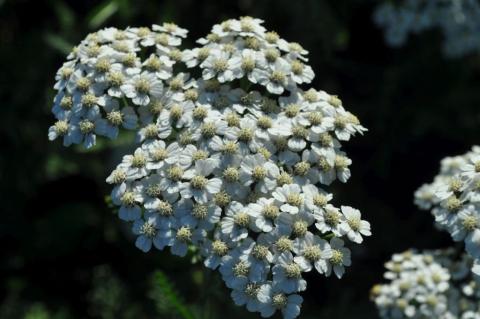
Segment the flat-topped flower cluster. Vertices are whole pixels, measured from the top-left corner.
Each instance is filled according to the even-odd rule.
[[[472,260],[468,255],[456,256],[454,250],[445,250],[418,252],[410,250],[400,254],[395,254],[385,266],[387,270],[384,276],[388,283],[374,286],[371,292],[371,296],[377,307],[381,318],[390,319],[412,318],[417,319],[429,318],[446,319],[475,319],[480,318],[480,281],[478,277],[472,277],[470,270]]]
[[[351,161],[341,149],[341,143],[366,130],[354,115],[345,110],[339,97],[312,89],[302,89],[297,85],[310,83],[315,75],[308,63],[307,52],[297,43],[291,43],[266,30],[259,19],[244,17],[238,20],[228,20],[213,27],[210,34],[198,41],[198,48],[182,51],[178,48],[187,31],[171,24],[149,28],[105,29],[88,36],[70,56],[70,60],[59,70],[55,87],[58,91],[53,110],[58,122],[50,128],[49,138],[63,137],[65,145],[83,143],[87,147],[94,146],[96,134],[116,138],[120,127],[137,130],[138,147],[133,154],[127,155],[106,180],[114,186],[111,196],[122,220],[132,223],[132,232],[137,235],[136,246],[144,252],[169,247],[172,254],[184,257],[192,246],[202,255],[206,267],[219,270],[236,304],[267,317],[281,310],[285,319],[299,316],[302,297],[297,294],[307,288],[302,273],[314,270],[329,277],[333,273],[340,278],[351,261],[346,241],[361,244],[364,236],[370,236],[370,226],[357,209],[346,206],[336,207],[331,203],[333,195],[322,189],[337,179],[345,183],[349,178]]]
[[[94,146],[98,135],[114,139],[118,136],[119,129],[137,130],[140,124],[153,123],[156,119],[158,102],[165,92],[164,87],[174,82],[172,66],[181,61],[182,53],[177,47],[181,44],[181,39],[186,37],[187,31],[172,24],[165,24],[162,26],[154,25],[150,28],[129,28],[123,31],[115,28],[108,28],[89,35],[74,49],[57,73],[54,89],[58,91],[52,109],[57,121],[49,130],[50,141],[61,137],[65,146],[73,144],[82,144],[87,148]],[[139,140],[147,136],[156,137],[155,127],[146,125],[139,132]]]
[[[475,262],[472,270],[476,275],[480,275],[480,147],[474,146],[471,151],[461,156],[449,157],[442,160],[440,172],[431,184],[426,184],[419,188],[415,193],[415,202],[421,209],[430,210],[435,219],[436,224],[440,229],[448,231],[452,237],[454,241],[463,241],[467,252],[472,256]]]
[[[374,16],[375,22],[380,26],[385,29],[385,40],[392,46],[400,46],[405,43],[409,34],[416,34],[429,29],[437,28],[441,30],[444,38],[443,49],[445,54],[451,57],[455,57],[478,52],[480,51],[480,38],[478,35],[480,28],[480,2],[477,0],[406,0],[397,5],[389,1],[381,4],[377,9]]]

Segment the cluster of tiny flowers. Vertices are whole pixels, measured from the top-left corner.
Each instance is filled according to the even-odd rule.
[[[401,254],[395,254],[385,266],[387,270],[384,276],[388,283],[374,286],[371,292],[371,297],[378,309],[381,317],[387,319],[415,318],[422,319],[426,318],[447,319],[480,319],[480,282],[478,277],[472,277],[470,270],[472,260],[468,255],[456,256],[453,250],[440,250],[438,251],[428,251],[421,253],[414,251],[407,251]]]
[[[374,15],[374,19],[377,24],[385,29],[385,37],[387,42],[392,46],[402,46],[406,41],[409,33],[417,33],[429,29],[437,28],[442,31],[444,38],[443,50],[446,56],[455,57],[480,51],[480,39],[479,35],[480,27],[480,2],[476,0],[403,0],[400,5],[396,5],[390,2],[385,2],[378,7]]]
[[[440,229],[448,231],[452,237],[454,241],[463,241],[467,252],[473,257],[474,263],[472,270],[476,275],[480,275],[480,147],[474,146],[471,151],[461,156],[449,157],[442,160],[440,173],[436,176],[431,184],[426,184],[420,187],[415,193],[415,204],[422,209],[431,211],[435,219],[436,224]]]
[[[340,99],[323,91],[301,89],[298,84],[309,83],[315,74],[307,64],[306,51],[299,44],[286,42],[274,32],[267,32],[259,19],[244,17],[238,20],[229,20],[214,26],[208,37],[198,40],[199,47],[181,52],[181,61],[192,74],[178,73],[166,80],[168,87],[150,99],[144,107],[149,112],[147,128],[139,130],[140,144],[133,154],[127,155],[106,180],[114,186],[111,196],[113,203],[119,207],[119,218],[132,224],[132,231],[137,237],[135,245],[142,251],[170,249],[173,255],[186,256],[190,250],[200,254],[206,267],[219,271],[235,303],[267,318],[280,311],[286,319],[298,317],[303,299],[299,294],[307,288],[302,274],[313,270],[326,276],[334,274],[340,279],[351,262],[350,251],[345,245],[347,241],[360,244],[365,236],[371,236],[370,224],[361,218],[359,210],[346,206],[336,207],[331,204],[333,196],[322,188],[337,179],[345,183],[349,178],[351,161],[341,149],[341,142],[366,130],[354,115],[345,110]],[[154,128],[155,134],[147,133]]]
[[[221,83],[230,82],[237,79],[244,79],[253,84],[258,84],[265,87],[270,94],[279,95],[286,90],[297,91],[297,84],[310,83],[314,77],[314,73],[311,67],[304,63],[308,61],[306,56],[308,52],[300,44],[293,42],[288,42],[280,37],[276,32],[267,32],[261,24],[261,19],[245,18],[240,20],[228,20],[214,26],[209,35],[197,41],[201,47],[186,52],[185,61],[188,67],[194,67],[199,65],[202,71],[202,78],[206,80],[214,78]]]
[[[52,111],[57,121],[49,130],[49,139],[63,138],[63,145],[82,144],[87,148],[95,146],[97,134],[115,140],[121,127],[130,130],[139,130],[139,139],[161,137],[151,124],[158,114],[159,98],[169,90],[168,85],[172,78],[173,65],[181,61],[182,54],[178,47],[182,38],[186,37],[187,31],[167,22],[163,26],[155,25],[150,28],[146,27],[121,30],[114,28],[107,28],[89,35],[72,52],[57,73],[54,89],[58,91],[54,99]]]

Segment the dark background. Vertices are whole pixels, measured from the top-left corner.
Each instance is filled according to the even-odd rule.
[[[91,32],[104,26],[127,27],[172,21],[190,30],[190,41],[208,33],[212,25],[225,19],[248,15],[264,19],[266,27],[276,31],[287,40],[299,42],[310,52],[310,63],[317,75],[312,86],[340,96],[348,110],[357,115],[369,131],[364,137],[358,136],[343,146],[353,160],[351,180],[346,184],[336,183],[331,187],[336,205],[344,204],[359,208],[372,225],[373,235],[361,246],[353,247],[353,265],[342,280],[310,274],[301,318],[377,318],[375,307],[369,300],[369,288],[381,280],[384,262],[394,253],[410,248],[439,248],[452,244],[447,235],[434,230],[431,215],[417,210],[413,203],[413,190],[434,177],[442,157],[463,153],[477,142],[480,94],[480,55],[447,60],[441,53],[442,34],[435,30],[411,37],[404,47],[392,50],[385,45],[382,33],[371,21],[376,1],[344,0],[327,1],[257,0],[217,1],[178,0],[172,1],[137,0],[82,1],[66,0],[34,1],[0,1],[0,135],[1,143],[0,168],[0,319],[23,318],[36,319],[59,318],[260,318],[233,304],[217,273],[204,271],[202,266],[164,252],[143,253],[135,248],[128,229],[112,213],[104,197],[111,189],[103,182],[131,140],[118,141],[115,145],[101,143],[91,151],[62,147],[59,141],[47,142],[47,130],[54,120],[50,112],[55,74],[71,47]]]

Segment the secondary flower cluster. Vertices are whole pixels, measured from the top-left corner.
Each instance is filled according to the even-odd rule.
[[[431,184],[426,184],[419,188],[415,193],[415,202],[420,208],[431,211],[439,228],[448,231],[455,241],[464,241],[466,250],[474,259],[475,262],[472,270],[475,274],[480,275],[480,147],[474,146],[471,151],[461,156],[449,157],[442,160],[440,172]]]
[[[154,126],[147,126],[158,112],[157,99],[162,96],[168,85],[175,86],[175,78],[172,79],[173,66],[181,60],[182,52],[177,48],[181,43],[181,38],[186,37],[187,31],[167,22],[163,26],[153,25],[151,29],[146,27],[121,30],[114,28],[108,28],[89,35],[72,52],[57,73],[54,89],[58,91],[55,97],[52,111],[58,121],[49,130],[49,139],[63,138],[63,145],[83,144],[87,149],[95,145],[97,134],[114,140],[117,136],[120,128],[131,130],[137,129],[139,122],[146,126],[140,131],[139,138],[147,136],[154,137],[158,135]]]
[[[299,316],[302,298],[297,294],[307,288],[302,273],[314,270],[321,274],[342,277],[346,266],[350,266],[350,250],[345,246],[346,240],[360,244],[365,236],[371,235],[369,222],[361,219],[360,211],[347,206],[335,207],[330,203],[333,196],[322,188],[337,179],[345,183],[350,176],[351,161],[341,149],[341,141],[348,141],[352,135],[366,131],[354,115],[345,110],[340,99],[323,91],[301,89],[297,84],[310,83],[314,75],[307,63],[307,51],[298,44],[285,41],[274,32],[267,32],[259,19],[244,17],[238,20],[229,20],[215,26],[207,37],[198,40],[200,47],[179,52],[175,47],[186,32],[171,25],[153,28],[170,39],[168,50],[156,52],[149,57],[168,67],[168,72],[141,70],[129,74],[125,68],[120,71],[131,85],[127,91],[120,90],[124,108],[130,108],[142,124],[137,140],[140,144],[133,154],[127,155],[106,180],[114,186],[111,196],[113,203],[119,207],[119,218],[132,224],[132,231],[137,237],[136,246],[144,252],[169,247],[172,254],[184,257],[191,248],[201,254],[206,267],[219,270],[236,304],[267,317],[281,310],[285,319]],[[180,60],[192,74],[177,72],[171,66]],[[111,85],[108,81],[104,89],[110,100]],[[138,83],[147,86],[150,90],[138,90]],[[90,47],[101,37],[90,37]],[[104,45],[114,47],[115,41]],[[147,60],[137,65],[148,65]]]
[[[480,51],[480,38],[477,33],[480,28],[480,2],[477,0],[407,0],[402,2],[401,5],[396,5],[390,2],[385,2],[378,7],[374,15],[374,19],[377,24],[385,29],[385,37],[387,42],[392,46],[402,46],[406,41],[409,33],[419,33],[428,29],[438,28],[442,31],[444,38],[443,48],[446,55],[452,57],[459,56]]]
[[[401,254],[395,254],[390,261],[386,263],[387,272],[383,276],[390,281],[386,284],[381,284],[374,286],[371,292],[371,296],[379,311],[380,316],[386,319],[415,318],[462,319],[480,319],[480,282],[478,277],[472,278],[470,269],[472,261],[470,257],[465,254],[459,257],[454,254],[453,250],[440,250],[438,251],[428,251],[421,253],[414,251],[407,251]]]

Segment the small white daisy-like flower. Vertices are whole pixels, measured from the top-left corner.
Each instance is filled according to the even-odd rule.
[[[298,214],[299,210],[304,204],[304,195],[301,190],[300,186],[295,184],[291,184],[289,185],[285,185],[276,188],[272,195],[275,199],[281,203],[280,210],[291,214]]]
[[[56,82],[54,85],[54,89],[59,91],[65,89],[66,86],[69,81],[71,76],[75,71],[74,66],[75,68],[75,62],[73,61],[66,61],[62,66],[57,72],[55,76],[55,80]]]
[[[348,141],[352,135],[354,135],[357,131],[355,124],[355,118],[352,117],[350,113],[342,110],[336,110],[335,118],[334,122],[335,128],[335,134],[338,139],[342,141]]]
[[[215,168],[217,161],[211,159],[202,160],[196,161],[194,167],[184,172],[183,178],[189,180],[182,185],[181,195],[186,198],[194,198],[198,202],[205,203],[212,198],[212,196],[220,191],[222,183],[221,179],[217,178],[208,178]]]
[[[344,242],[340,239],[335,237],[331,239],[330,243],[332,255],[327,263],[327,268],[326,275],[329,276],[333,271],[338,278],[340,278],[344,275],[345,271],[345,266],[347,267],[351,265],[351,253],[348,248],[344,247]]]
[[[462,175],[467,177],[468,178],[472,178],[476,176],[480,173],[480,155],[475,155],[468,159],[468,163],[467,163],[461,168],[462,172]]]
[[[300,295],[296,294],[285,294],[281,288],[277,285],[273,285],[271,282],[266,284],[262,285],[258,293],[258,298],[261,303],[259,309],[262,317],[270,317],[277,311],[281,311],[284,319],[293,319],[299,316],[303,299]]]
[[[116,63],[111,66],[109,71],[105,77],[105,84],[108,86],[107,93],[110,97],[120,98],[124,96],[123,90],[122,92],[121,87],[125,83],[128,77],[124,72],[121,64]]]
[[[155,170],[160,169],[167,165],[172,165],[179,162],[182,150],[178,143],[172,143],[167,146],[165,142],[161,140],[156,140],[150,143],[142,145],[142,149],[147,152],[148,155],[147,159],[146,168],[149,170]]]
[[[58,120],[55,124],[50,127],[48,131],[48,137],[50,141],[52,141],[60,137],[63,137],[63,145],[68,146],[75,142],[71,137],[72,137],[71,131],[75,128],[72,128],[67,120]]]
[[[97,121],[98,130],[99,134],[109,137],[111,139],[116,139],[118,135],[120,126],[126,129],[132,130],[137,127],[137,115],[132,107],[125,107],[122,109],[119,108],[119,104],[117,100],[107,98],[103,106],[104,110],[106,113],[106,118],[101,120]]]
[[[225,213],[225,217],[222,218],[220,222],[221,229],[223,234],[227,235],[234,241],[238,241],[247,238],[248,234],[248,229],[251,223],[250,216],[247,212],[245,207],[241,203],[237,202],[232,202],[228,207]]]
[[[293,80],[294,81],[299,84],[306,83],[310,83],[313,79],[315,75],[311,67],[298,60],[294,60],[290,62],[291,76]]]
[[[246,260],[240,260],[243,251],[246,247],[241,244],[233,249],[225,258],[219,269],[223,279],[227,287],[232,288],[240,287],[249,281],[248,277],[250,273],[250,263]]]
[[[295,262],[301,265],[306,271],[310,271],[314,267],[321,274],[327,272],[327,261],[334,256],[328,242],[313,234],[309,232],[304,236],[295,239],[294,246],[294,251],[297,256],[294,258]]]
[[[178,204],[173,201],[164,200],[163,199],[156,198],[148,202],[144,203],[144,206],[148,212],[156,213],[158,217],[159,228],[164,229],[171,229],[177,220],[176,215]],[[162,237],[164,241],[169,242],[168,238]]]
[[[233,71],[233,63],[230,58],[230,55],[226,52],[221,51],[217,50],[209,51],[209,55],[201,65],[203,69],[202,77],[206,80],[216,78],[221,83],[233,80],[234,76]]]
[[[146,209],[152,209],[156,204],[159,198],[162,194],[162,190],[160,186],[161,177],[157,174],[152,174],[147,177],[136,183],[136,189],[140,192],[143,199],[143,204]]]
[[[277,202],[274,198],[266,199],[268,198],[259,198],[256,203],[249,204],[248,211],[249,215],[253,218],[255,222],[255,226],[260,230],[264,232],[269,232],[273,230],[275,221],[280,214],[280,209]]]
[[[144,125],[149,124],[156,122],[160,122],[159,117],[162,111],[170,109],[173,103],[175,103],[172,99],[170,94],[164,93],[160,98],[156,99],[152,99],[148,105],[138,107],[139,119]]]
[[[302,187],[303,192],[305,195],[305,205],[309,210],[313,212],[318,210],[322,210],[332,199],[333,195],[328,193],[321,189],[311,184],[308,184]]]
[[[172,229],[162,232],[161,237],[168,241],[168,245],[172,254],[177,256],[184,257],[187,253],[188,249],[188,245],[193,242],[197,242],[203,238],[203,233],[198,230],[193,230],[190,225],[183,225],[179,222],[175,222]]]
[[[210,48],[206,47],[202,47],[204,48],[195,48],[190,50],[188,49],[183,52],[182,60],[186,65],[186,66],[190,68],[195,67],[203,62],[210,54]]]
[[[52,108],[52,112],[57,120],[65,119],[69,119],[72,115],[73,100],[72,96],[64,93],[66,92],[60,91],[54,98],[54,104]]]
[[[432,205],[432,201],[435,195],[435,193],[432,189],[429,184],[425,184],[420,187],[420,188],[416,190],[414,195],[415,199],[414,203],[420,208],[425,210],[430,209]]]
[[[350,164],[351,166],[352,160],[345,156],[343,152],[338,154],[335,156],[334,165],[334,169],[335,167],[337,177],[341,182],[346,183],[349,178],[350,178],[351,174],[349,167]]]
[[[337,175],[335,164],[336,157],[335,153],[329,153],[329,154],[317,156],[314,155],[316,166],[319,172],[319,176],[318,176],[320,183],[328,186],[336,179]],[[348,167],[344,167],[344,169],[339,170],[340,174],[344,172],[348,174],[347,171]],[[315,154],[313,151],[309,154]],[[345,175],[345,179],[346,177],[349,175]]]
[[[155,141],[157,139],[164,139],[168,138],[171,134],[172,130],[164,126],[161,126],[155,123],[151,123],[144,126],[137,132],[136,141],[139,143],[144,142],[144,141],[148,143]]]
[[[480,216],[478,212],[473,205],[469,205],[469,206],[463,209],[458,212],[458,218],[452,228],[451,234],[453,239],[457,241],[461,241],[465,239],[470,233],[476,231],[474,230],[480,229]]]
[[[168,33],[174,36],[176,36],[182,38],[186,38],[187,36],[188,30],[180,27],[177,25],[173,23],[164,23],[160,26],[161,25],[153,25],[152,28],[154,31],[159,31]]]
[[[217,136],[214,136],[208,146],[214,151],[222,155],[223,161],[224,166],[238,166],[242,160],[243,156],[249,154],[249,152],[247,149],[240,147],[240,144],[236,141],[232,141],[227,139],[223,139]]]
[[[340,142],[328,133],[320,133],[318,136],[318,141],[312,144],[312,155],[317,155],[316,159],[324,157],[330,159],[334,159],[337,152],[341,147]]]
[[[159,79],[166,80],[172,76],[173,66],[176,63],[168,57],[163,55],[158,57],[157,55],[151,53],[150,57],[143,62],[143,65],[146,70],[155,74]]]
[[[263,35],[265,32],[265,27],[261,25],[263,22],[263,20],[257,18],[253,18],[248,16],[244,16],[237,20],[230,20],[229,22],[230,28],[234,31],[238,32],[239,36],[248,36]]]
[[[279,57],[276,62],[265,71],[263,70],[255,72],[255,77],[257,82],[266,87],[269,92],[273,94],[279,95],[283,93],[285,89],[288,89],[292,87],[292,81],[290,77],[291,67],[287,61]]]
[[[204,119],[200,125],[200,123],[196,125],[191,128],[192,132],[192,139],[200,142],[209,146],[212,138],[216,136],[223,135],[228,128],[226,121],[222,120],[220,116],[216,118],[213,114],[212,116]]]
[[[238,141],[241,149],[241,152],[254,151],[259,147],[259,142],[255,135],[255,132],[257,128],[256,123],[253,119],[245,118],[241,118],[238,123],[238,127],[231,127],[225,131],[225,135],[228,139]],[[228,124],[228,117],[227,122]]]
[[[120,41],[115,43],[118,48],[126,52],[117,52],[116,59],[120,60],[122,72],[126,74],[129,77],[137,75],[141,72],[141,61],[139,57],[133,52],[131,47],[133,42]]]
[[[256,283],[246,281],[233,289],[231,293],[231,296],[235,304],[239,306],[246,305],[246,307],[250,312],[254,312],[258,311],[260,303],[257,296],[260,288],[260,285]]]
[[[310,213],[302,210],[296,214],[291,214],[286,212],[282,212],[278,218],[278,225],[288,231],[293,237],[302,237],[309,233],[308,232],[309,227],[313,224],[315,220],[314,216]]]
[[[182,181],[185,169],[181,166],[175,163],[165,166],[165,168],[160,170],[159,174],[162,178],[160,183],[161,187],[166,193],[166,195],[170,197],[170,199],[177,199],[180,191],[183,187],[183,183]]]
[[[136,247],[145,252],[149,252],[153,244],[157,249],[162,250],[166,246],[166,242],[163,241],[159,234],[161,230],[159,228],[158,215],[151,213],[146,213],[142,219],[138,219],[134,221],[133,225],[132,230],[134,234],[138,235],[137,239],[135,243]]]
[[[318,210],[314,212],[314,216],[317,221],[315,225],[317,229],[324,233],[332,232],[335,236],[342,237],[345,233],[346,226],[343,226],[346,222],[345,216],[339,211],[339,209],[328,203],[322,210]]]
[[[306,281],[302,277],[302,272],[306,271],[305,265],[301,265],[295,262],[293,255],[289,252],[284,252],[278,256],[276,264],[272,269],[273,277],[273,283],[277,285],[284,293],[290,293],[302,291],[306,289]]]
[[[96,143],[96,134],[102,133],[99,126],[97,124],[100,119],[100,114],[98,109],[92,110],[87,113],[85,117],[73,117],[68,124],[68,129],[65,135],[62,131],[62,127],[57,125],[60,124],[57,122],[55,129],[58,135],[64,136],[64,144],[70,145],[71,144],[78,144],[83,143],[85,148],[89,148],[93,147]]]
[[[152,98],[159,98],[162,93],[163,86],[161,81],[152,73],[142,72],[144,73],[133,76],[132,79],[121,87],[122,90],[127,97],[132,99],[132,102],[137,105],[142,105],[144,106],[149,104]]]
[[[129,185],[122,183],[112,198],[113,203],[120,206],[119,213],[119,218],[126,221],[134,221],[140,218],[141,214],[141,207],[139,206],[143,200],[141,194]]]
[[[274,259],[273,255],[269,248],[270,244],[265,236],[260,235],[256,242],[247,238],[243,243],[247,245],[240,256],[240,261],[246,261],[250,265],[249,280],[252,282],[261,282],[265,281],[270,271],[270,266]]]
[[[231,59],[233,76],[236,78],[242,78],[246,76],[251,83],[257,83],[259,79],[257,78],[258,72],[266,67],[266,62],[263,57],[253,50],[249,49],[245,49],[238,53],[240,54],[234,55]]]
[[[148,161],[148,155],[145,151],[140,148],[135,150],[134,154],[130,155],[125,155],[122,160],[121,167],[125,169],[127,177],[127,180],[135,180],[147,176],[148,172],[146,165]]]
[[[279,170],[277,166],[272,162],[267,161],[263,155],[259,154],[249,155],[243,159],[240,165],[240,180],[245,186],[249,186],[255,182],[255,189],[260,192],[266,193],[276,187],[276,180],[279,175]]]
[[[231,243],[226,236],[219,235],[216,233],[214,239],[210,240],[206,239],[202,247],[202,255],[205,256],[204,265],[208,268],[212,269],[216,269],[220,266],[224,264],[232,256],[228,255],[232,248],[232,244]]]
[[[207,231],[211,231],[220,220],[221,212],[221,208],[215,204],[210,202],[205,204],[195,203],[188,199],[186,199],[181,201],[178,205],[177,209],[178,219],[184,224],[189,225],[193,227]]]
[[[278,40],[278,45],[280,49],[288,53],[289,57],[292,59],[298,58],[304,61],[308,61],[308,59],[304,56],[308,54],[308,51],[303,48],[299,43],[295,42],[288,42],[282,39]]]
[[[360,211],[351,207],[347,206],[341,206],[341,210],[345,218],[345,222],[341,224],[343,226],[345,234],[351,241],[359,244],[363,242],[362,236],[371,236],[370,225],[367,221],[361,219],[361,215]]]

